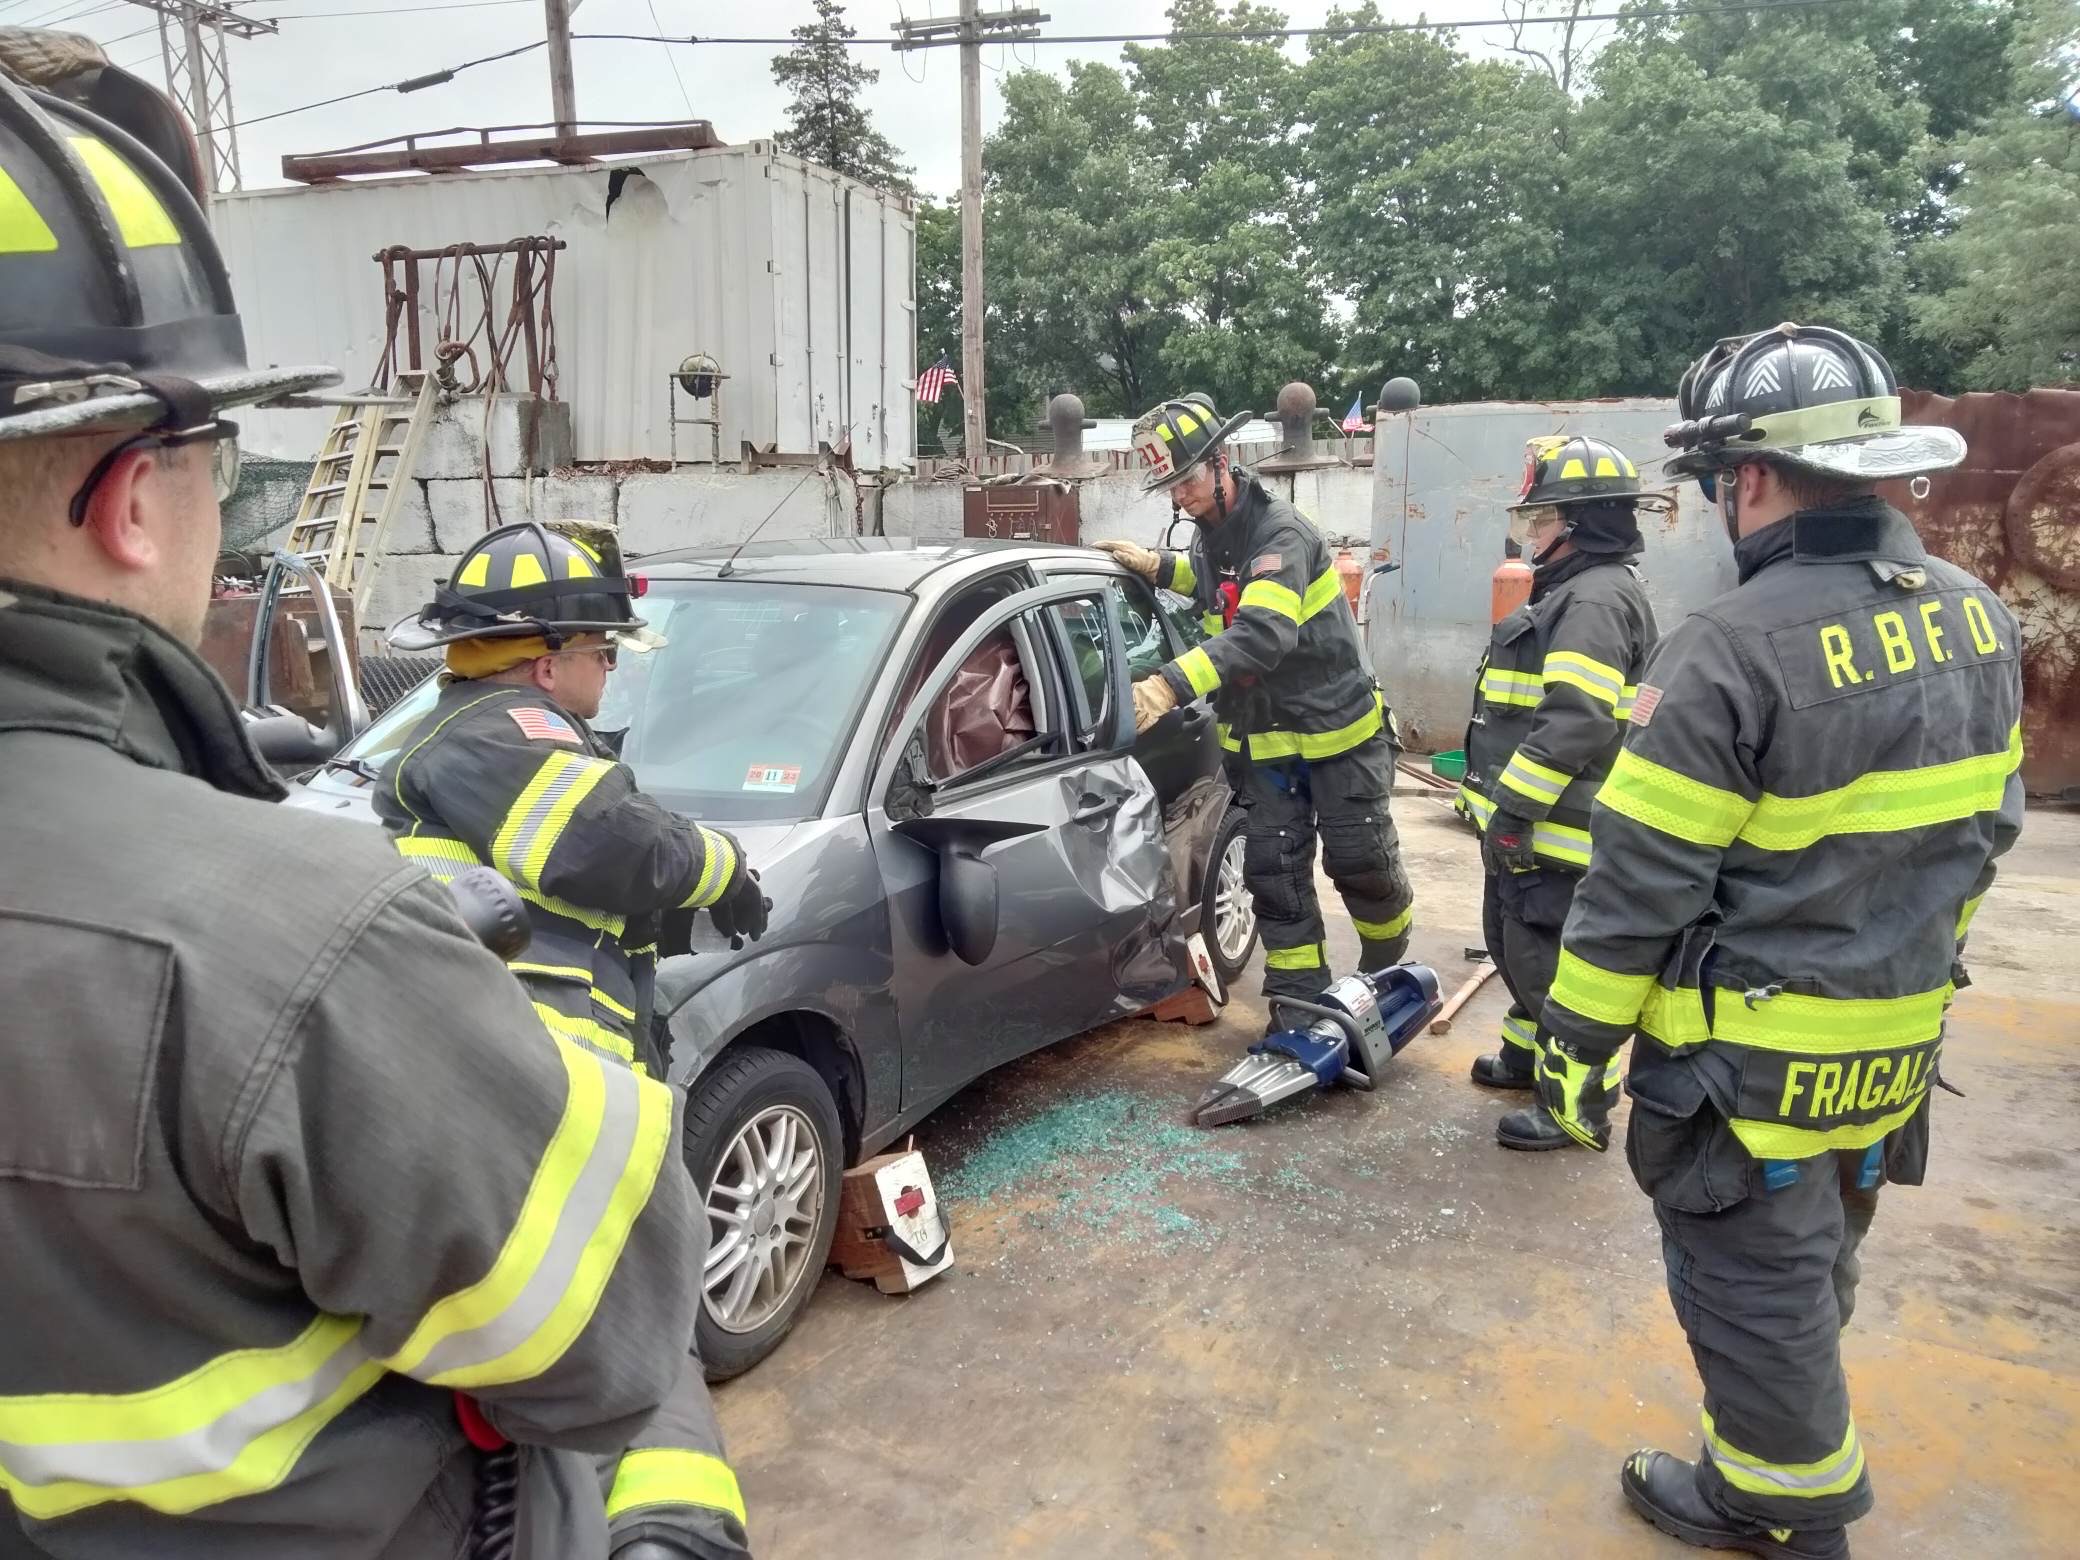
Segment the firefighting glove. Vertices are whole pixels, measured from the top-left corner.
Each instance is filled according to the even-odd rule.
[[[1615,1053],[1600,1053],[1577,1047],[1567,1040],[1552,1038],[1544,1045],[1535,1077],[1536,1096],[1557,1125],[1577,1141],[1599,1153],[1607,1150],[1610,1140],[1609,1113],[1616,1098],[1618,1069]]]
[[[1503,806],[1497,806],[1482,835],[1482,853],[1484,862],[1490,872],[1519,874],[1538,870],[1540,866],[1534,847],[1534,824]]]
[[[1160,561],[1157,552],[1128,541],[1111,540],[1094,543],[1095,547],[1111,556],[1125,568],[1154,584]]]
[[[1135,714],[1135,727],[1137,734],[1148,729],[1165,714],[1177,707],[1177,696],[1166,677],[1159,673],[1133,683],[1133,698]]]
[[[710,830],[728,842],[734,859],[731,876],[718,899],[708,909],[715,931],[729,939],[732,949],[741,948],[745,937],[758,941],[767,928],[771,901],[763,896],[757,872],[751,868],[741,843],[724,831]]]

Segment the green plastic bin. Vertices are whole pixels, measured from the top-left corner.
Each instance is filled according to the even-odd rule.
[[[1464,779],[1466,768],[1466,755],[1464,750],[1451,750],[1432,755],[1430,766],[1433,773],[1448,780],[1459,781]]]

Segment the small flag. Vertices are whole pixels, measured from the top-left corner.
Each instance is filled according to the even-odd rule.
[[[1354,433],[1364,431],[1366,426],[1362,409],[1362,391],[1353,402],[1340,426],[1343,433]]]
[[[551,711],[535,707],[510,708],[507,713],[528,739],[537,741],[560,742],[582,747],[578,733],[559,715]]]
[[[940,359],[919,377],[916,388],[916,401],[921,404],[937,404],[948,385],[958,388],[959,381],[948,354],[942,352]]]

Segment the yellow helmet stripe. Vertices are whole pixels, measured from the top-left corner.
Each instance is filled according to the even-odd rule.
[[[490,558],[488,551],[481,551],[467,561],[456,577],[455,583],[459,586],[484,587],[488,585]]]
[[[181,243],[181,234],[166,209],[135,169],[104,142],[89,136],[73,136],[68,138],[107,200],[124,241],[131,249]]]
[[[523,551],[514,556],[511,569],[510,588],[518,588],[535,584],[546,583],[547,577],[540,559],[531,552]]]
[[[55,235],[20,188],[4,169],[0,169],[0,254],[50,252],[57,250],[59,246]]]

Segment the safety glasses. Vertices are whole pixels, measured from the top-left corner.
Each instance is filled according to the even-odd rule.
[[[568,656],[590,655],[600,658],[607,669],[611,671],[617,668],[619,645],[610,643],[606,645],[580,647],[553,652],[557,655]]]
[[[241,464],[238,446],[239,425],[227,419],[219,418],[186,430],[149,430],[117,443],[98,460],[72,499],[68,511],[71,524],[76,527],[84,524],[87,506],[96,488],[120,458],[134,451],[146,449],[173,449],[207,443],[217,446],[212,461],[212,479],[219,505],[228,500],[236,490]]]

